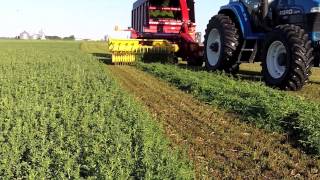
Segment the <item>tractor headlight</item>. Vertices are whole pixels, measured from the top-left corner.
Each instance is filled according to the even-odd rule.
[[[312,8],[311,9],[311,13],[320,13],[320,7],[314,7]]]

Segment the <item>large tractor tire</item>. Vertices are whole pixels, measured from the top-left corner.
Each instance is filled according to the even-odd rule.
[[[208,70],[216,71],[217,70],[224,71],[228,73],[234,73],[239,70],[239,65],[237,61],[240,51],[240,45],[239,41],[241,36],[239,35],[240,30],[236,26],[235,22],[228,16],[223,14],[220,14],[213,17],[212,18],[207,26],[204,43],[205,49],[204,55],[205,59],[205,65]]]
[[[311,43],[308,36],[303,29],[298,26],[292,25],[280,25],[267,35],[263,50],[262,74],[265,80],[266,84],[270,86],[279,88],[282,90],[287,90],[296,91],[301,89],[308,81],[311,74],[311,69],[313,66],[313,49]]]

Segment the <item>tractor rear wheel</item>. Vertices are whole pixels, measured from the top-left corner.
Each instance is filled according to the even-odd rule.
[[[273,87],[277,87],[283,90],[289,90],[296,91],[301,89],[309,79],[309,77],[311,74],[311,69],[313,65],[313,49],[311,43],[308,36],[303,29],[298,26],[292,25],[280,25],[268,34],[264,45],[263,54],[262,70],[262,74],[265,80],[266,84]]]
[[[220,14],[213,17],[212,18],[207,26],[204,43],[205,49],[205,65],[208,70],[218,70],[225,71],[229,73],[235,73],[239,69],[239,65],[237,62],[237,58],[240,52],[239,48],[240,44],[239,41],[240,37],[239,30],[236,26],[232,19],[228,15]]]

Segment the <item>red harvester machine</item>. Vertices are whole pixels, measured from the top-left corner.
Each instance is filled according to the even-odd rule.
[[[189,65],[203,65],[203,47],[197,39],[196,36],[195,11],[194,6],[194,0],[139,0],[134,3],[132,13],[132,28],[130,29],[131,33],[131,39],[109,39],[109,50],[114,54],[113,63],[132,62],[136,61],[136,55],[149,53],[172,54],[187,61]]]

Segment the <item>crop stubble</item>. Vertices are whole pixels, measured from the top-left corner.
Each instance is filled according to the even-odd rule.
[[[167,134],[174,143],[183,147],[187,147],[190,158],[195,162],[197,175],[198,178],[214,176],[214,177],[252,178],[254,177],[271,178],[283,178],[287,177],[306,178],[320,178],[319,171],[320,162],[292,147],[286,143],[286,137],[282,135],[274,133],[271,134],[247,124],[241,123],[235,115],[227,113],[199,102],[191,96],[180,91],[155,78],[132,67],[126,67],[108,66],[108,68],[120,83],[122,87],[136,96],[164,126]]]

